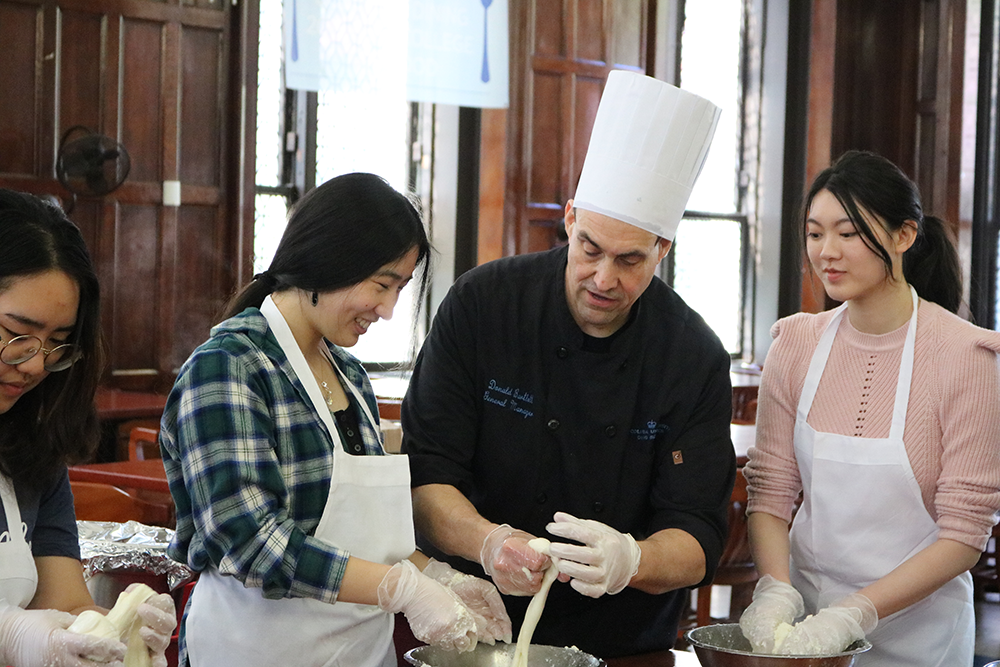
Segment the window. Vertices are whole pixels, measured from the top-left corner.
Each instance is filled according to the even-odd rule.
[[[742,355],[747,236],[748,226],[739,186],[743,116],[741,94],[741,65],[743,54],[743,0],[700,0],[684,3],[685,13],[681,41],[680,86],[713,102],[723,109],[709,154],[688,203],[688,209],[678,229],[671,254],[672,260],[666,267],[672,285],[688,304],[702,315],[734,357]]]
[[[336,40],[337,58],[345,66],[338,70],[337,90],[309,94],[285,89],[282,68],[282,0],[260,0],[254,263],[255,273],[267,269],[284,228],[288,208],[309,187],[345,173],[363,171],[380,175],[399,191],[412,191],[420,171],[410,160],[421,152],[411,148],[411,137],[418,128],[422,106],[405,102],[405,77],[372,76],[374,58],[390,63],[406,61],[406,40],[385,40],[374,34],[381,22],[369,11],[357,11],[365,1],[337,4],[345,38]],[[413,339],[415,290],[408,288],[401,295],[391,320],[375,323],[350,351],[366,364],[391,366],[408,360]],[[353,61],[363,62],[365,66],[352,66]]]

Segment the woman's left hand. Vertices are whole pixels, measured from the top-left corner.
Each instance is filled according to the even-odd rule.
[[[857,592],[846,597],[826,608],[796,624],[776,651],[780,655],[828,655],[844,651],[853,642],[863,638],[878,625],[878,613],[873,603],[865,596]]]
[[[496,587],[489,581],[457,571],[445,563],[431,558],[422,573],[450,588],[465,604],[476,619],[478,640],[491,645],[497,641],[512,642],[512,624],[501,597]]]
[[[176,611],[173,599],[169,594],[164,593],[150,597],[137,608],[136,612],[141,619],[143,624],[139,630],[139,634],[145,643],[149,651],[153,667],[167,667],[165,651],[170,642],[172,634],[177,624]]]

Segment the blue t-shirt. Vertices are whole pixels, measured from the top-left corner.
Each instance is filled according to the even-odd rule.
[[[14,486],[22,522],[27,526],[26,538],[31,546],[31,551],[34,557],[61,556],[80,559],[79,541],[72,492],[67,472],[64,468],[53,484],[41,491],[33,491],[14,480]],[[8,530],[8,522],[5,511],[0,511],[0,533]]]

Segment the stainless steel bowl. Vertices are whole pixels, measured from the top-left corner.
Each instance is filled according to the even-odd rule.
[[[860,640],[851,645],[843,652],[826,656],[781,656],[752,653],[750,644],[743,635],[738,624],[718,624],[691,629],[685,636],[694,649],[697,656],[703,667],[848,667],[854,664],[856,655],[868,651],[872,645],[865,640]]]
[[[509,667],[516,648],[514,644],[497,643],[496,645],[478,644],[473,651],[464,653],[432,646],[424,646],[413,649],[405,653],[404,657],[408,663],[417,667]],[[532,644],[528,653],[528,667],[604,667],[606,662],[577,649]]]

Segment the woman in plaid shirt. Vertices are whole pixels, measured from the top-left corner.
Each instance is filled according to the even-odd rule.
[[[404,613],[417,639],[469,651],[480,640],[509,639],[510,623],[496,590],[489,582],[457,573],[415,550],[406,456],[386,455],[381,443],[376,400],[362,365],[346,351],[376,320],[390,318],[399,293],[417,272],[421,297],[425,289],[430,248],[419,214],[409,200],[376,175],[355,173],[337,177],[308,193],[294,208],[271,265],[232,300],[227,317],[181,368],[162,420],[161,449],[177,511],[177,528],[170,555],[201,573],[184,616],[181,643],[182,663],[217,667],[279,664],[385,666],[396,664],[392,641],[393,612]]]

